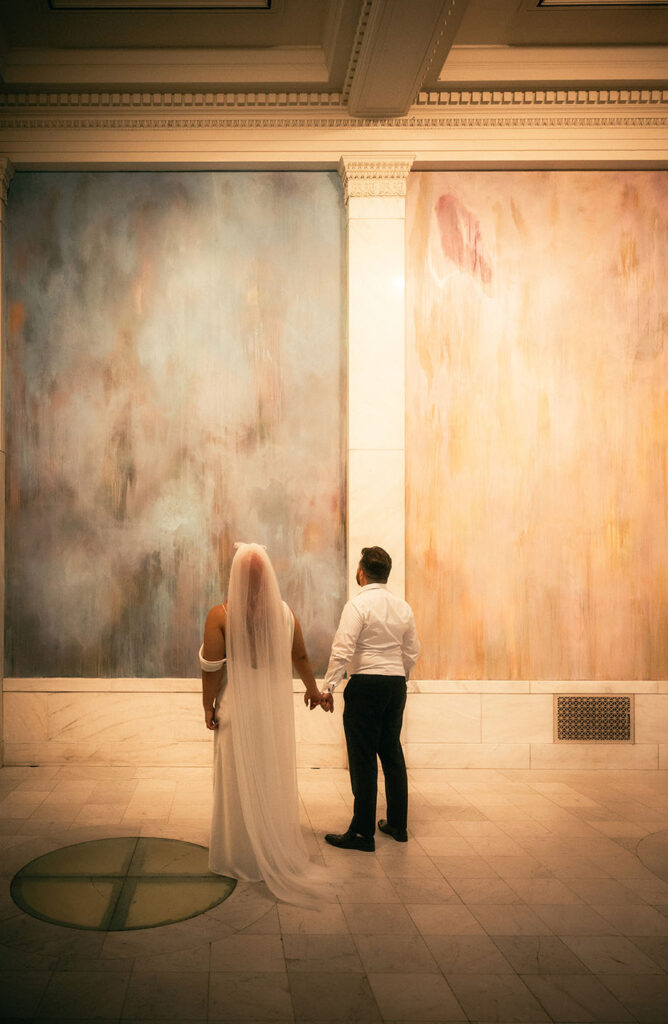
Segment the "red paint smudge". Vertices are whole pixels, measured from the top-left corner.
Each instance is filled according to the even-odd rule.
[[[483,241],[479,221],[454,196],[446,194],[439,197],[435,205],[435,210],[439,231],[442,250],[445,257],[453,262],[463,271],[479,278],[483,284],[490,284],[492,277],[491,267],[484,251]]]

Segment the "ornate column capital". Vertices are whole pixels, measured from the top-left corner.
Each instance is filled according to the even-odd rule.
[[[351,197],[405,197],[407,178],[415,158],[413,154],[357,154],[353,156],[342,155],[339,162],[339,170],[343,183],[346,204]]]
[[[14,173],[14,167],[9,158],[5,157],[0,157],[0,199],[2,206],[6,205],[9,187]]]

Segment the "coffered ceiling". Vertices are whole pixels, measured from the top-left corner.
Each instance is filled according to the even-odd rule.
[[[668,77],[668,3],[609,2],[569,0],[235,0],[0,0],[0,72],[5,92],[37,93],[118,90],[157,92],[162,90],[235,91],[241,93],[298,92],[328,94],[346,105],[351,115],[368,119],[405,115],[420,91],[467,88],[615,85],[664,88]]]

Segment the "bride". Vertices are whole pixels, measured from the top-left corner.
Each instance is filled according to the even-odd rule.
[[[200,656],[206,726],[214,731],[214,786],[209,865],[212,872],[246,880],[263,880],[278,899],[310,906],[322,901],[326,877],[324,869],[310,863],[299,822],[292,681],[292,663],[306,687],[304,701],[312,710],[323,702],[308,659],[299,622],[281,596],[274,569],[264,547],[257,544],[239,544],[232,563],[227,603],[213,607],[207,616]]]

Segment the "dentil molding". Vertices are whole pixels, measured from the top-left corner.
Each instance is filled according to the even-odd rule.
[[[14,174],[14,168],[11,161],[5,157],[0,157],[0,202],[3,207],[6,203],[10,184]]]
[[[157,114],[156,128],[164,125],[163,117],[177,111],[215,116],[220,115],[238,119],[241,114],[251,125],[269,116],[280,127],[286,115],[299,115],[312,119],[317,126],[363,127],[376,125],[411,126],[417,117],[430,119],[435,123],[464,109],[468,115],[496,113],[502,114],[522,108],[559,112],[566,107],[591,112],[600,109],[616,108],[614,112],[668,109],[668,89],[594,88],[590,89],[459,90],[440,90],[420,93],[407,116],[387,118],[357,118],[350,115],[344,99],[340,93],[277,92],[273,93],[257,92],[132,92],[0,93],[0,110],[5,118],[23,115],[55,119],[76,114],[101,115],[99,123],[102,128],[109,117],[121,111],[146,118]]]
[[[344,82],[343,91],[343,101],[347,102],[357,66],[359,62],[360,54],[363,41],[374,0],[363,0],[361,7],[354,41]]]

